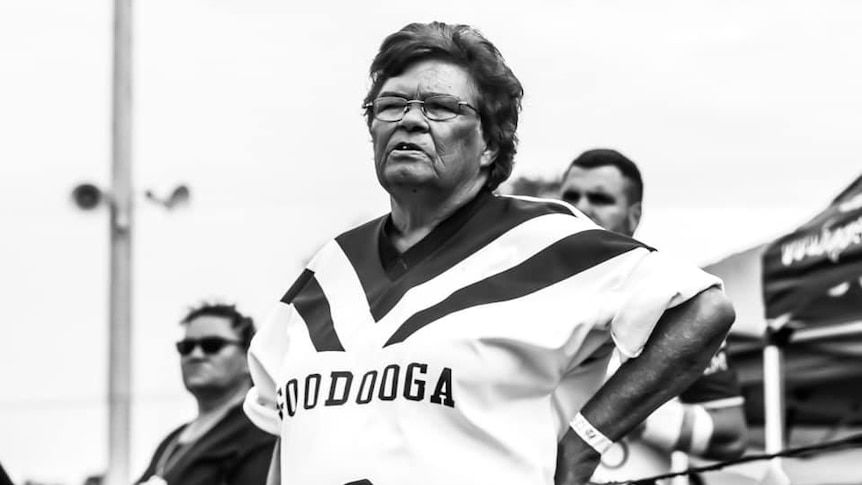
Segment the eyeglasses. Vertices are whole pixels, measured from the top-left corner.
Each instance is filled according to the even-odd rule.
[[[243,345],[243,342],[236,340],[230,340],[219,337],[204,337],[199,339],[186,339],[176,342],[176,348],[180,355],[185,356],[189,355],[194,349],[195,347],[200,346],[202,351],[206,354],[213,354],[217,353],[223,348],[228,345]]]
[[[461,114],[462,107],[467,107],[478,113],[477,109],[469,104],[453,96],[445,95],[428,96],[423,100],[409,100],[405,98],[394,96],[382,96],[362,107],[369,109],[377,120],[387,122],[396,122],[402,120],[412,104],[418,104],[422,113],[427,119],[434,121],[444,121],[452,119]]]

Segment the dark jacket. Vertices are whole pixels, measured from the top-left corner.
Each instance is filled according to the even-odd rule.
[[[13,485],[13,483],[3,468],[1,464],[0,466],[0,485]]]
[[[162,475],[169,485],[261,485],[265,484],[274,445],[276,438],[253,425],[244,413],[240,404],[229,410],[225,417],[199,439]],[[168,446],[187,425],[183,425],[169,434],[158,447],[148,467],[142,476],[136,483],[144,482],[154,475],[159,458]]]

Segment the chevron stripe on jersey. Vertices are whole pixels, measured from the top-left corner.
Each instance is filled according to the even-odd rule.
[[[450,313],[479,305],[495,303],[519,298],[552,285],[628,251],[643,246],[631,239],[602,229],[591,229],[569,236],[555,243],[513,268],[484,279],[457,291],[440,303],[419,312],[410,317],[385,344],[389,345],[401,342],[423,327]]]
[[[392,278],[386,271],[376,250],[381,243],[383,218],[364,225],[336,239],[337,245],[329,244],[313,261],[284,297],[281,302],[294,305],[307,326],[312,343],[317,351],[343,351],[342,339],[349,341],[356,331],[364,335],[365,344],[370,345],[368,332],[377,333],[377,346],[387,346],[401,342],[423,327],[453,312],[475,306],[519,298],[570,277],[627,251],[645,246],[631,239],[598,229],[589,222],[573,217],[566,206],[554,203],[539,203],[512,198],[486,197],[467,213],[454,216],[454,225],[440,227],[448,237],[424,259],[415,252],[400,277]],[[364,304],[357,299],[357,290],[366,296]],[[368,329],[376,321],[384,328]],[[433,232],[426,240],[440,239]],[[319,266],[318,260],[328,262]]]
[[[380,264],[379,241],[387,215],[341,235],[337,239],[361,280],[374,319],[378,321],[390,311],[407,290],[439,275],[514,227],[533,218],[550,214],[572,214],[566,206],[554,202],[534,203],[511,197],[497,197],[483,193],[472,203],[460,210],[418,244],[406,252],[403,257],[406,264],[416,266],[415,271],[411,271],[393,281]]]
[[[281,300],[285,304],[293,304],[306,323],[311,341],[317,351],[343,351],[344,348],[335,330],[329,303],[312,271],[306,268]]]

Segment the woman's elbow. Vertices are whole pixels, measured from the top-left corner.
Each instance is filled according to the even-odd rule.
[[[701,310],[715,328],[726,334],[734,323],[736,316],[734,308],[731,302],[722,290],[714,286],[700,295]]]

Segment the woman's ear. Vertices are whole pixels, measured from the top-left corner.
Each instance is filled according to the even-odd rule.
[[[497,149],[488,147],[486,146],[480,157],[480,167],[488,167],[493,164],[497,157],[498,151]]]

